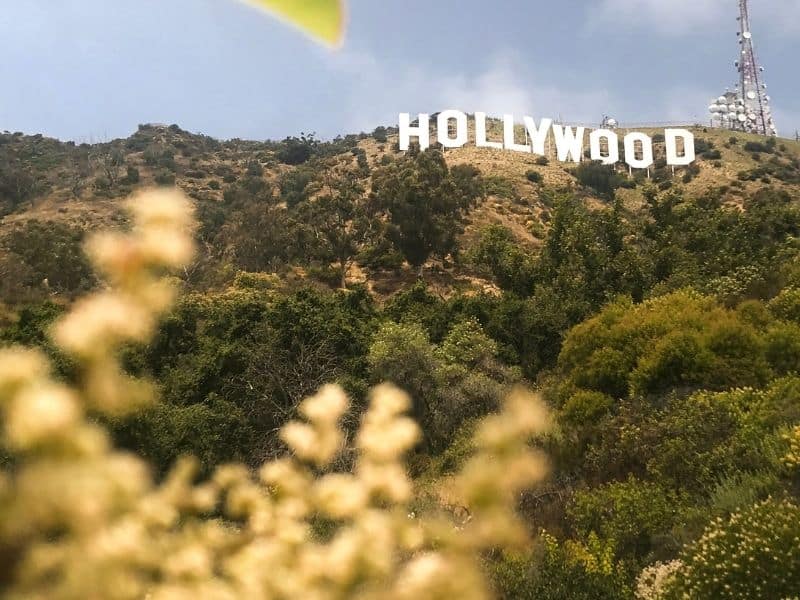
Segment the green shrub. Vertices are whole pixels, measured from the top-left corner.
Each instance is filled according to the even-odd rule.
[[[642,481],[631,477],[623,482],[616,482],[577,492],[567,510],[571,522],[582,539],[587,539],[593,531],[602,539],[609,540],[615,545],[617,556],[643,555],[650,551],[654,537],[668,532],[678,512],[676,498],[656,484]]]
[[[773,326],[768,332],[765,338],[767,359],[778,374],[800,373],[800,325],[793,323],[784,323]]]
[[[682,558],[684,565],[678,572],[675,583],[667,597],[712,598],[716,599],[773,598],[794,598],[800,588],[800,561],[798,557],[800,533],[800,507],[788,500],[780,501],[770,499],[734,514],[727,520],[719,519],[710,524],[702,538],[685,552]]]
[[[597,316],[582,323],[567,334],[559,359],[560,366],[574,387],[596,390],[619,398],[629,392],[635,394],[652,394],[680,388],[697,388],[722,389],[738,385],[764,385],[770,374],[760,333],[737,314],[718,305],[713,299],[688,292],[677,292],[633,306],[626,300],[610,304]]]
[[[138,169],[132,165],[128,165],[126,173],[126,183],[133,185],[139,183],[140,179],[140,174]]]
[[[526,171],[526,177],[528,181],[532,183],[539,184],[543,182],[543,178],[542,174],[537,171],[533,170]]]
[[[575,176],[581,184],[594,190],[604,197],[613,199],[614,191],[621,186],[623,178],[617,173],[612,165],[605,165],[598,161],[582,162],[575,170]]]
[[[563,406],[561,417],[563,421],[571,425],[581,427],[590,426],[597,422],[611,410],[614,404],[614,398],[601,392],[593,391],[580,390],[570,396]]]
[[[780,294],[771,301],[768,306],[771,312],[779,319],[790,321],[800,324],[800,288],[791,287],[782,290]]]
[[[502,176],[492,175],[484,178],[486,194],[492,196],[508,199],[514,199],[519,196],[512,180]]]
[[[379,126],[373,131],[372,136],[378,143],[386,143],[388,139],[387,133],[387,128],[383,126]]]
[[[410,323],[399,324],[390,322],[383,324],[376,333],[370,346],[367,358],[372,381],[377,382],[391,382],[408,392],[412,396],[414,411],[419,423],[426,423],[428,416],[427,400],[432,397],[436,388],[435,372],[437,363],[434,352],[434,348],[423,328],[418,325]]]
[[[765,144],[760,142],[754,141],[749,141],[744,144],[744,150],[748,152],[757,153],[774,153],[774,145]]]
[[[492,562],[489,567],[496,591],[501,598],[527,600],[630,600],[631,593],[623,567],[614,561],[613,549],[592,535],[587,545],[570,542],[561,544],[550,534],[543,532],[533,552],[518,554],[505,553]]]
[[[498,350],[496,342],[486,335],[482,327],[475,318],[470,318],[454,325],[438,349],[438,354],[446,363],[464,366],[470,368],[475,368],[496,357]]]
[[[154,179],[156,184],[163,186],[171,186],[175,184],[175,175],[167,170],[161,170],[156,174]]]
[[[489,226],[482,230],[479,240],[470,251],[468,255],[469,260],[477,266],[486,269],[503,289],[513,291],[524,296],[531,294],[533,287],[534,263],[532,255],[521,247],[510,230],[498,224]]]
[[[313,134],[309,135],[302,134],[300,137],[287,137],[281,144],[277,152],[277,157],[281,162],[291,165],[299,165],[308,161],[319,147],[319,143],[315,138]]]
[[[22,284],[30,287],[71,294],[89,289],[95,281],[83,249],[84,233],[81,229],[59,222],[35,221],[31,220],[13,229],[6,237],[3,244],[15,259],[26,267],[25,272],[26,276]]]

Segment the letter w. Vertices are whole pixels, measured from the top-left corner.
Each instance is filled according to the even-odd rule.
[[[558,161],[565,162],[571,160],[578,164],[581,161],[585,128],[581,127],[576,128],[578,134],[570,127],[562,127],[554,124],[553,131],[557,149]]]

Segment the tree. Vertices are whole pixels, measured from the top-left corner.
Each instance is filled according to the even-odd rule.
[[[436,391],[436,372],[437,362],[433,346],[430,342],[426,333],[419,325],[411,323],[398,324],[390,322],[384,324],[375,335],[369,349],[368,360],[373,381],[378,382],[391,382],[408,392],[412,399],[412,411],[418,423],[426,424],[430,411],[429,404]]]
[[[312,168],[305,166],[301,166],[282,175],[279,181],[280,197],[286,204],[288,209],[292,209],[310,197],[310,184],[314,181],[316,173]]]
[[[389,233],[395,244],[410,264],[418,269],[421,278],[424,264],[432,254],[443,258],[457,249],[456,236],[460,233],[464,213],[478,196],[480,190],[473,185],[478,175],[468,178],[461,177],[455,178],[448,168],[441,151],[429,149],[414,156],[410,156],[380,170],[373,178],[373,193],[379,204],[388,211],[390,224]]]
[[[621,186],[624,178],[617,174],[612,165],[605,165],[598,161],[591,162],[584,162],[575,169],[575,176],[582,185],[592,188],[603,197],[610,200],[614,198],[614,191]]]
[[[274,271],[278,266],[287,262],[292,255],[295,244],[299,243],[296,226],[285,209],[256,202],[251,202],[233,213],[222,227],[217,240],[222,246],[222,252],[230,256],[239,268],[248,271]]]
[[[101,170],[110,187],[112,188],[118,184],[120,168],[124,163],[124,154],[118,149],[109,147],[101,148],[93,155],[92,159]]]
[[[502,289],[515,292],[521,296],[529,296],[533,291],[535,267],[535,262],[531,253],[522,249],[511,231],[499,223],[488,226],[482,231],[478,243],[469,251],[469,259],[477,266],[482,267],[488,270]]]
[[[300,137],[288,137],[282,142],[280,147],[277,152],[277,156],[280,161],[286,164],[293,165],[299,165],[308,161],[318,148],[319,144],[313,133],[307,135],[303,133]]]
[[[70,155],[70,167],[68,179],[71,192],[74,198],[79,198],[85,186],[87,178],[92,174],[92,168],[89,153],[83,149],[77,149]]]
[[[10,231],[2,241],[3,246],[18,262],[27,267],[27,276],[24,285],[34,288],[41,286],[52,291],[69,294],[88,289],[95,281],[83,250],[84,232],[79,228],[55,221],[51,222],[29,220]]]
[[[387,136],[388,132],[386,126],[378,126],[373,132],[373,138],[379,143],[383,143],[387,142]]]
[[[335,261],[338,265],[341,289],[345,289],[347,273],[356,255],[375,235],[380,226],[372,208],[364,196],[364,190],[353,173],[348,171],[329,177],[328,193],[305,204],[308,219],[318,248],[323,258]]]
[[[0,214],[7,214],[13,212],[19,205],[35,196],[38,191],[39,185],[35,176],[30,168],[21,161],[11,158],[6,165],[0,165]]]

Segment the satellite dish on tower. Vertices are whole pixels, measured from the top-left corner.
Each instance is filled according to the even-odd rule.
[[[769,106],[771,99],[766,93],[767,86],[761,78],[765,70],[757,61],[754,53],[753,36],[750,20],[749,0],[738,0],[739,9],[737,39],[740,49],[740,54],[734,65],[738,72],[738,81],[733,92],[727,91],[709,106],[712,125],[765,135],[777,135]]]

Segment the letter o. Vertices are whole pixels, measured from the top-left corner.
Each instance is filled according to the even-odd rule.
[[[460,111],[454,110],[447,110],[440,113],[437,120],[438,136],[438,140],[445,148],[458,148],[464,146],[468,140],[468,126],[466,114]],[[456,138],[451,138],[449,132],[449,124],[450,120],[456,120]]]
[[[624,141],[626,163],[633,168],[639,168],[643,169],[648,168],[654,163],[652,139],[644,133],[638,132],[634,132],[625,136]],[[642,159],[636,159],[636,143],[637,141],[642,143]]]
[[[607,129],[600,129],[592,131],[590,135],[590,151],[591,159],[600,161],[606,165],[611,165],[619,162],[619,154],[618,137],[616,133]],[[608,156],[603,156],[601,152],[601,147],[600,140],[606,138],[608,145]]]

